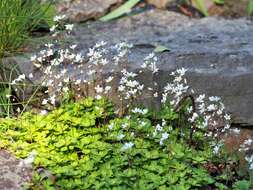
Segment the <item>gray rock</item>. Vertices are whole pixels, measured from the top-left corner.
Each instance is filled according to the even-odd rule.
[[[176,69],[183,67],[188,69],[187,77],[190,85],[194,89],[199,93],[204,93],[210,96],[216,95],[221,96],[229,112],[231,112],[233,117],[234,123],[249,125],[253,125],[253,59],[253,35],[252,37],[253,27],[252,22],[245,19],[229,20],[216,18],[190,19],[186,17],[172,12],[162,11],[150,11],[141,14],[106,23],[95,22],[88,24],[80,24],[77,28],[77,30],[70,41],[79,44],[79,49],[83,54],[87,53],[89,47],[93,46],[97,41],[104,40],[112,44],[123,41],[127,41],[133,44],[134,46],[129,57],[128,67],[133,71],[140,70],[143,58],[155,49],[156,45],[162,45],[167,47],[171,50],[159,54],[159,65],[160,70],[156,80],[160,83],[158,87],[161,92],[164,85],[170,78],[169,74]],[[159,101],[151,99],[149,94],[145,94],[142,98],[145,103],[159,106]],[[145,73],[141,78],[142,82],[147,86],[152,82],[149,73]],[[29,69],[25,69],[25,73]]]
[[[160,53],[159,57],[160,61],[159,65],[160,69],[158,80],[160,84],[160,90],[169,78],[169,73],[178,68],[184,67],[189,70],[187,77],[191,86],[199,93],[205,93],[210,96],[215,95],[222,97],[227,108],[232,114],[235,123],[253,125],[253,65],[253,35],[252,37],[253,27],[252,22],[245,19],[227,20],[217,18],[191,19],[175,13],[163,11],[149,11],[149,12],[107,23],[94,23],[87,25],[80,25],[73,40],[80,44],[80,48],[85,54],[89,47],[99,40],[104,40],[110,43],[116,43],[122,41],[127,41],[135,45],[129,59],[129,67],[135,71],[140,69],[142,58],[152,51],[156,45],[162,45],[167,47],[172,51]]]
[[[70,21],[77,22],[83,22],[91,19],[95,19],[100,17],[110,10],[113,7],[118,5],[123,1],[121,0],[75,0],[73,1],[60,1],[57,6],[57,9],[59,13],[65,14]]]
[[[31,167],[19,166],[19,160],[17,160],[14,156],[7,152],[3,150],[1,150],[0,153],[0,189],[3,190],[20,190],[25,184],[30,182],[32,178],[33,169]]]

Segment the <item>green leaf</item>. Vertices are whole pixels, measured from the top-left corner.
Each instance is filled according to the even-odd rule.
[[[248,10],[248,14],[251,15],[253,12],[253,0],[249,0]]]
[[[242,181],[237,181],[234,185],[234,189],[237,190],[250,190],[250,182],[246,180],[240,180]]]
[[[194,3],[197,9],[203,14],[205,15],[203,16],[208,16],[208,13],[207,8],[206,8],[204,3],[203,0],[193,0]]]
[[[159,45],[155,47],[154,52],[157,53],[161,53],[166,51],[170,51],[170,49],[165,46]]]
[[[108,21],[112,20],[121,16],[126,13],[128,13],[131,9],[133,7],[139,2],[141,1],[139,0],[128,0],[126,3],[121,6],[110,13],[101,18],[100,19],[100,20],[105,22]]]
[[[223,5],[224,4],[224,0],[213,0],[213,2],[219,5]]]

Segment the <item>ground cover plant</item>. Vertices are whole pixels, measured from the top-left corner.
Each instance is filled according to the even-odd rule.
[[[183,189],[252,189],[251,173],[253,158],[249,152],[246,157],[250,169],[247,173],[241,174],[238,169],[238,160],[228,155],[223,147],[223,143],[220,137],[235,129],[230,129],[231,119],[219,97],[215,96],[208,97],[204,94],[196,94],[190,87],[185,77],[186,69],[180,68],[169,74],[172,79],[159,91],[157,87],[159,83],[156,79],[159,72],[158,63],[159,59],[154,52],[149,54],[143,59],[142,70],[136,71],[130,71],[126,64],[132,45],[126,42],[110,45],[102,40],[89,49],[86,56],[78,52],[78,44],[63,44],[59,40],[71,33],[74,25],[63,23],[64,15],[55,17],[56,24],[50,28],[54,41],[45,45],[45,49],[31,57],[31,63],[42,73],[41,85],[35,88],[33,93],[26,102],[12,105],[17,118],[5,118],[0,120],[0,145],[22,159],[20,165],[34,165],[34,179],[26,188],[31,189]],[[140,104],[139,99],[144,93],[148,93],[162,105],[160,111],[153,111]],[[11,81],[9,85],[14,91],[20,86],[25,88],[36,85],[28,83],[34,77],[32,73],[27,76],[21,73],[17,78]],[[26,112],[29,105],[35,97],[37,92],[42,92],[43,98],[35,103],[40,106],[39,112],[35,113]],[[144,86],[139,78],[143,72],[148,72],[152,78],[151,86]],[[252,142],[249,138],[240,148],[247,151]],[[6,97],[11,104],[16,95],[9,92]],[[104,76],[104,70],[110,70],[110,76]]]
[[[179,126],[179,115],[169,106],[165,106],[155,119],[152,113],[147,109],[134,108],[129,115],[119,118],[115,115],[112,104],[104,99],[96,100],[88,98],[78,102],[66,104],[46,115],[35,115],[28,113],[17,119],[3,119],[0,124],[1,134],[0,140],[2,148],[7,148],[20,158],[29,158],[24,161],[24,165],[33,156],[35,157],[34,164],[36,173],[32,184],[30,184],[30,189],[115,189],[210,189],[231,189],[235,180],[240,178],[236,172],[237,166],[230,160],[224,160],[225,153],[221,150],[213,150],[213,138],[206,138],[204,130],[195,132],[192,141],[193,145],[189,145],[190,135],[190,128],[186,125]]]

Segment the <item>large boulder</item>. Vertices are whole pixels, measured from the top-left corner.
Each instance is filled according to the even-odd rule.
[[[186,17],[172,12],[160,11],[150,11],[138,15],[107,23],[93,23],[89,25],[80,25],[73,40],[79,43],[82,51],[86,53],[88,48],[99,40],[104,40],[110,43],[116,43],[122,41],[128,41],[134,45],[129,61],[129,67],[135,71],[141,69],[141,59],[154,49],[155,45],[161,45],[169,48],[171,50],[159,54],[159,63],[160,71],[158,75],[158,80],[160,84],[160,90],[169,78],[169,73],[178,68],[184,67],[189,70],[187,75],[190,85],[200,93],[205,93],[210,96],[215,95],[222,97],[226,106],[232,114],[235,123],[253,125],[253,50],[253,35],[252,37],[253,27],[252,22],[245,19],[227,20],[218,18],[190,19]],[[145,78],[143,83],[148,83]]]
[[[169,74],[176,69],[183,67],[188,69],[187,77],[190,85],[199,93],[204,93],[210,96],[216,95],[221,96],[229,112],[231,112],[233,117],[234,123],[249,125],[253,125],[253,59],[253,35],[252,37],[253,27],[252,22],[243,18],[235,20],[228,20],[212,17],[200,19],[191,19],[173,12],[155,10],[146,12],[130,17],[126,17],[118,20],[105,23],[97,22],[93,22],[89,24],[80,24],[77,28],[73,36],[71,41],[78,44],[79,49],[83,54],[87,53],[89,47],[93,46],[98,41],[104,40],[112,44],[123,41],[126,41],[133,44],[128,65],[131,70],[136,71],[141,70],[142,59],[151,52],[152,52],[157,45],[163,45],[171,50],[159,54],[159,65],[160,70],[157,77],[159,84],[160,93],[165,84],[170,78]],[[142,82],[147,86],[152,82],[148,73],[143,73]],[[148,94],[143,95],[144,102],[149,102],[152,96]],[[159,100],[155,101],[151,100],[155,105],[159,105]],[[23,69],[26,74],[29,69]],[[26,68],[23,64],[21,68]]]
[[[70,21],[75,22],[83,22],[88,20],[95,19],[100,17],[106,13],[113,7],[120,5],[122,2],[122,0],[74,0],[72,1],[60,1],[57,5],[57,11],[62,14],[65,14]]]

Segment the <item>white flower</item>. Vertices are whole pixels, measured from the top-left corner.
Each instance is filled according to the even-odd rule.
[[[63,68],[65,69],[62,69],[61,73],[62,75],[66,74],[67,70],[68,69]]]
[[[66,30],[71,31],[73,30],[74,25],[72,24],[66,24],[65,27]]]
[[[146,122],[145,121],[141,121],[140,124],[141,126],[145,126],[146,124]]]
[[[145,56],[144,60],[149,60],[153,58],[154,56],[155,58],[155,54],[153,52],[151,53],[146,57]]]
[[[96,93],[102,93],[103,92],[103,88],[99,85],[98,84],[95,88]]]
[[[240,134],[240,129],[239,128],[235,128],[231,130],[236,134]]]
[[[182,76],[185,75],[185,74],[187,70],[188,69],[182,68],[181,69],[177,69],[176,72]]]
[[[253,163],[250,163],[249,170],[253,170]]]
[[[66,83],[67,83],[71,80],[69,79],[71,78],[67,77],[62,80]]]
[[[190,113],[193,111],[193,107],[192,106],[188,106],[190,107],[187,107],[187,112]]]
[[[106,85],[105,90],[106,93],[111,90],[111,86],[107,86]]]
[[[30,73],[28,77],[31,79],[33,78],[33,73]]]
[[[128,126],[128,123],[123,123],[122,126],[123,130],[124,129]]]
[[[43,99],[42,104],[42,105],[46,105],[48,101],[47,99]]]
[[[160,145],[163,145],[163,143],[169,136],[170,135],[166,132],[164,133],[163,133],[161,138],[160,141]]]
[[[49,98],[49,99],[52,105],[53,104],[54,105],[56,100],[55,97],[55,95],[54,95]]]
[[[209,100],[215,102],[217,102],[221,100],[221,98],[217,96],[213,96],[209,97]]]
[[[17,80],[19,81],[20,79],[20,81],[25,79],[25,77],[26,79],[25,74],[21,74],[21,76],[20,74]]]
[[[83,58],[81,54],[77,54],[75,57],[75,62],[78,62],[76,63],[81,62],[83,61]]]
[[[157,124],[156,127],[156,131],[162,131],[163,129],[163,127],[159,124]]]
[[[105,81],[108,83],[112,81],[114,77],[110,76],[111,77],[108,77]]]
[[[231,119],[231,116],[229,114],[225,114],[224,118],[228,121],[232,120]]]
[[[216,145],[218,146],[216,146],[213,148],[213,152],[214,154],[218,154],[220,149],[220,146]]]
[[[37,57],[38,56],[34,55],[33,56],[32,55],[30,59],[33,63],[37,58]]]
[[[75,50],[74,49],[78,46],[75,44],[73,45],[71,45],[70,48],[71,49]]]
[[[125,89],[126,88],[122,85],[121,84],[118,88],[118,91],[123,92]]]
[[[66,15],[58,15],[54,17],[53,20],[55,22],[57,22],[64,19],[65,17],[66,19]]]
[[[100,100],[98,99],[102,99],[102,96],[101,95],[97,95],[96,94],[95,99]]]
[[[19,113],[21,112],[21,109],[19,107],[15,110]]]
[[[192,123],[195,122],[195,121],[198,117],[199,115],[195,112],[194,112],[191,118],[187,119]]]
[[[108,60],[106,59],[101,59],[101,64],[103,65],[107,65],[108,64]]]
[[[252,143],[252,139],[248,139],[244,141],[244,144],[250,146]]]
[[[75,81],[75,85],[79,85],[81,83],[81,79],[79,79]]]
[[[97,48],[101,47],[106,45],[107,43],[103,41],[101,41],[95,44],[96,49]]]
[[[125,136],[124,134],[119,134],[121,135],[118,135],[117,139],[118,137],[118,140],[122,140]]]
[[[203,101],[204,103],[205,95],[206,94],[202,94],[200,95],[196,98],[196,102],[202,103]]]
[[[208,106],[207,109],[208,111],[212,111],[216,110],[216,106],[213,104],[212,104]]]
[[[41,110],[40,114],[42,115],[46,115],[48,112],[45,110]]]
[[[148,113],[148,109],[145,109],[136,108],[132,109],[133,114],[134,113],[138,113],[144,115]]]
[[[49,43],[45,44],[45,46],[49,48],[53,47],[53,44]]]
[[[166,120],[162,119],[162,126],[165,126],[166,124]]]
[[[114,126],[113,122],[112,124],[109,124],[108,127],[111,131],[112,130]]]
[[[126,143],[122,146],[121,151],[124,151],[133,147],[134,145],[135,144],[131,142],[127,142],[129,143]]]
[[[54,26],[50,27],[50,32],[54,32],[55,31],[57,26],[56,25],[52,25]]]

